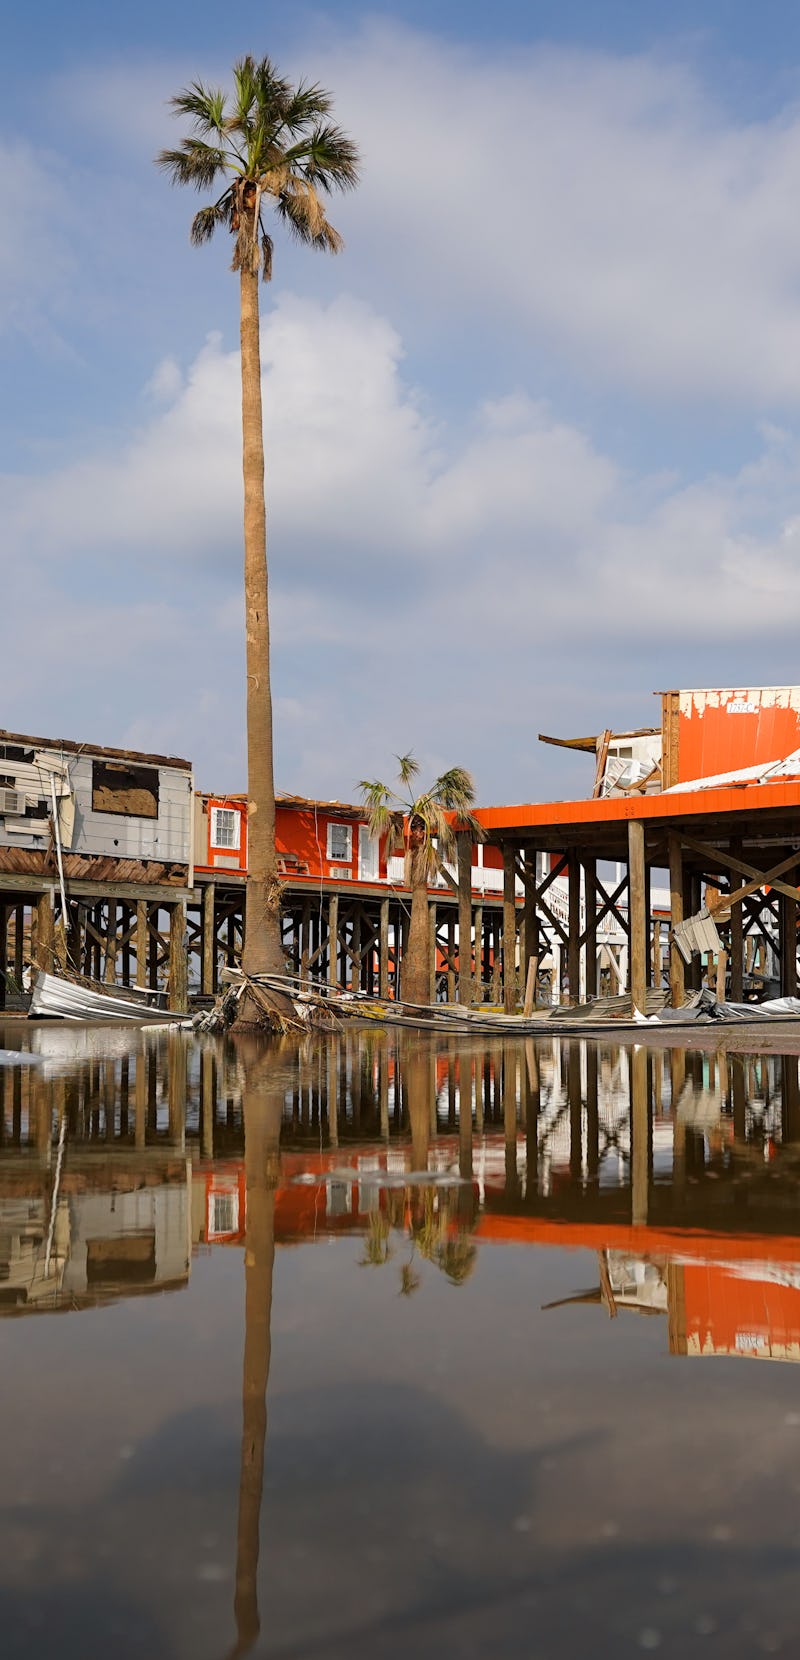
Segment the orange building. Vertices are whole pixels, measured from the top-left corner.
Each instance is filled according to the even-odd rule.
[[[337,801],[322,801],[283,793],[276,798],[276,839],[280,874],[295,886],[319,886],[319,882],[404,886],[403,857],[386,857],[385,850],[370,837],[365,808]],[[200,792],[195,797],[195,870],[203,876],[225,871],[245,876],[247,868],[247,798],[243,795],[217,795]],[[502,892],[502,857],[497,849],[477,845],[472,848],[473,889],[477,894]]]

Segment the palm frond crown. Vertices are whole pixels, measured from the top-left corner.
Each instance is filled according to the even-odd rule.
[[[429,789],[413,795],[411,787],[421,768],[411,752],[398,758],[398,783],[403,794],[379,780],[360,780],[359,788],[367,811],[370,837],[385,842],[384,851],[386,858],[407,844],[410,830],[422,830],[423,838],[419,854],[427,878],[434,878],[438,872],[441,861],[453,851],[456,832],[468,832],[472,841],[484,841],[485,831],[471,810],[475,797],[474,782],[470,773],[459,767],[451,768],[435,779]]]
[[[155,161],[174,183],[204,190],[224,182],[224,188],[217,201],[199,210],[192,222],[190,237],[196,246],[210,239],[219,225],[225,224],[237,235],[232,269],[261,270],[266,281],[272,273],[272,244],[263,219],[268,201],[292,236],[309,245],[335,253],[343,246],[341,236],[330,222],[321,196],[356,187],[360,159],[355,143],[330,120],[332,96],[316,83],[302,81],[295,86],[279,73],[270,59],[245,56],[233,68],[233,95],[230,101],[222,90],[196,80],[169,101],[174,114],[189,121],[191,129],[176,148],[161,150]]]

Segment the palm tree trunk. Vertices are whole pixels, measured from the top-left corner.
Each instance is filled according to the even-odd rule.
[[[412,901],[407,945],[401,972],[402,999],[407,1002],[424,1005],[430,1005],[430,992],[431,970],[429,960],[429,948],[428,925],[429,905],[424,857],[421,850],[412,849],[410,854]]]
[[[240,273],[240,317],[243,445],[247,710],[248,798],[248,866],[243,967],[248,974],[284,971],[280,923],[280,893],[275,842],[275,805],[264,472],[264,458],[259,327],[258,274],[243,266]]]
[[[266,1397],[271,1351],[270,1327],[275,1246],[274,1237],[275,1194],[279,1172],[279,1142],[283,1087],[270,1079],[273,1064],[253,1056],[236,1045],[248,1078],[243,1097],[246,1186],[245,1284],[245,1335],[243,1369],[243,1416],[234,1610],[237,1632],[233,1656],[243,1656],[256,1642],[260,1628],[257,1578],[267,1412]]]

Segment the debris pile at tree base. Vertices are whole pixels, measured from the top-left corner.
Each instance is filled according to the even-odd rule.
[[[730,1025],[790,1023],[800,1025],[800,1000],[787,998],[763,1005],[720,1003],[708,992],[690,994],[682,1008],[666,1008],[667,994],[659,990],[648,991],[644,1011],[637,1008],[629,993],[621,996],[595,999],[586,1004],[540,1010],[529,1016],[458,1004],[417,1005],[324,986],[313,986],[298,976],[270,974],[245,976],[238,968],[223,971],[228,987],[210,1014],[196,1017],[195,1026],[201,1030],[220,1030],[237,1018],[242,997],[247,993],[264,1017],[263,1026],[274,1032],[336,1029],[351,1020],[463,1035],[557,1035],[582,1032],[628,1032],[642,1034],[643,1028],[680,1030],[702,1024]]]

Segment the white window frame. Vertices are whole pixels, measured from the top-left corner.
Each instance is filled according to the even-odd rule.
[[[210,846],[215,850],[239,852],[241,841],[241,811],[237,808],[213,806],[211,810],[211,825]],[[233,839],[229,841],[219,839],[219,821],[221,815],[230,815]]]
[[[239,1196],[238,1189],[224,1188],[210,1191],[210,1202],[209,1233],[213,1236],[223,1236],[239,1232]],[[230,1214],[229,1219],[218,1213],[218,1206],[221,1213],[223,1206],[230,1206]],[[231,1226],[223,1228],[218,1224],[223,1220],[230,1220]]]
[[[329,861],[340,864],[352,864],[353,840],[353,829],[351,824],[334,821],[329,821],[327,827],[327,857]],[[333,831],[344,832],[347,842],[347,852],[333,851]]]

